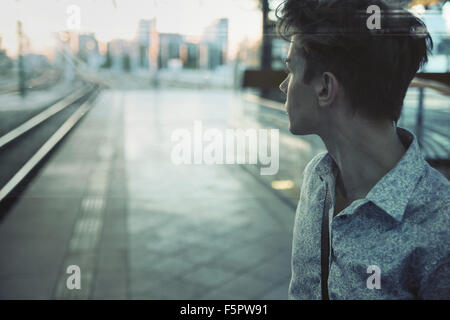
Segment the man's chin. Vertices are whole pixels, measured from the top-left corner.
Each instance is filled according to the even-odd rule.
[[[291,123],[289,126],[289,131],[294,135],[307,135],[315,133],[311,131],[306,128],[298,126],[293,126]]]
[[[291,123],[289,126],[289,131],[294,135],[300,135],[304,134],[298,127],[294,126]]]

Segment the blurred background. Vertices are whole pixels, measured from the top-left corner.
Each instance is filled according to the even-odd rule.
[[[301,173],[308,162],[326,148],[316,136],[295,137],[289,133],[283,95],[277,87],[285,77],[284,63],[289,44],[275,34],[275,10],[282,0],[75,0],[3,0],[0,5],[0,299],[286,299],[290,273],[290,255],[293,220],[301,183]],[[425,21],[436,45],[428,63],[417,75],[408,91],[399,125],[414,132],[429,163],[450,178],[450,36],[450,1],[413,0],[406,5]],[[171,160],[174,130],[183,129],[192,133],[195,120],[222,133],[227,129],[279,129],[279,169],[275,175],[260,176],[262,164],[196,165],[175,165]],[[77,288],[76,273],[68,266],[79,266],[80,284]],[[194,146],[193,154],[203,151]]]

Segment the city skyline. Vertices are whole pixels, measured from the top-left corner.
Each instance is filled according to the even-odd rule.
[[[10,0],[4,2],[0,14],[0,35],[2,39],[2,47],[7,50],[9,56],[17,56],[17,19],[21,20],[24,33],[30,40],[30,51],[48,56],[55,46],[54,33],[67,31],[67,21],[70,15],[67,11],[70,6],[75,4],[80,8],[81,18],[80,28],[74,31],[78,33],[94,33],[98,40],[105,43],[115,39],[134,40],[137,36],[139,20],[156,18],[158,31],[162,33],[177,33],[193,37],[202,35],[205,28],[215,20],[222,18],[229,18],[229,31],[230,53],[234,53],[239,42],[246,38],[257,41],[260,36],[261,24],[261,15],[257,7],[257,1],[253,0],[222,2],[218,0],[211,0],[207,1],[199,0],[189,2],[177,0],[155,1],[146,1],[136,0],[124,2],[120,0],[116,1],[117,6],[113,6],[113,1],[108,0],[100,1],[89,1],[85,0],[73,1],[57,0],[29,1],[25,0],[17,1]]]

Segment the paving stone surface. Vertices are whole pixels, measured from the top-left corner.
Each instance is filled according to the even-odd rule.
[[[239,165],[176,165],[170,160],[174,143],[171,139],[174,130],[184,128],[192,131],[193,121],[202,121],[203,126],[220,130],[230,127],[230,119],[242,103],[242,97],[230,91],[167,90],[157,91],[103,91],[92,109],[55,152],[0,223],[0,298],[5,299],[286,299],[290,272],[290,255],[294,209]],[[81,267],[82,286],[80,290],[67,290],[67,267],[73,264]]]

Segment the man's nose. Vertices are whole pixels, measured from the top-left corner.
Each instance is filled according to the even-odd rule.
[[[286,85],[285,87],[286,80],[285,80],[279,85],[279,89],[285,94],[286,94]]]

